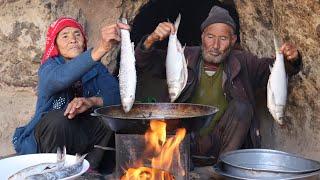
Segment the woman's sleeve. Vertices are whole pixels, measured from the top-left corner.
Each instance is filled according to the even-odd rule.
[[[116,78],[111,75],[105,67],[101,64],[102,65],[98,65],[98,74],[97,78],[98,90],[97,96],[98,96],[102,97],[104,106],[111,105],[120,104],[120,97],[119,84]]]
[[[39,80],[39,93],[43,93],[49,96],[67,88],[73,84],[77,80],[78,80],[98,62],[92,60],[91,54],[91,50],[87,50],[72,60],[66,63],[59,63],[54,59],[50,59],[44,64],[40,68],[38,72]]]

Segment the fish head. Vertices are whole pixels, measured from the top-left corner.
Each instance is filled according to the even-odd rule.
[[[271,113],[274,119],[278,124],[283,125],[284,125],[284,113],[283,109],[281,110],[277,109],[279,110],[272,112]]]
[[[130,111],[133,105],[134,100],[132,99],[134,98],[122,98],[121,101],[122,101],[122,105],[123,109],[125,112],[126,113]]]
[[[274,117],[278,124],[279,123],[280,125],[284,125],[284,117],[279,117],[281,116],[277,117]]]
[[[177,99],[181,92],[181,88],[180,88],[176,86],[172,87],[170,87],[169,90],[169,95],[171,102],[173,102]]]

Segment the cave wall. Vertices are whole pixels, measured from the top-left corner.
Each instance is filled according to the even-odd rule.
[[[241,47],[260,56],[270,56],[274,53],[272,38],[273,31],[280,35],[283,41],[289,41],[295,43],[303,57],[304,67],[300,73],[289,80],[289,89],[288,104],[286,110],[286,127],[280,128],[272,119],[265,107],[265,98],[259,98],[260,109],[259,114],[262,120],[263,147],[278,149],[301,154],[314,159],[320,160],[320,126],[319,119],[320,109],[318,91],[320,85],[318,79],[320,74],[319,65],[320,19],[320,2],[316,0],[288,0],[284,1],[268,0],[235,0],[240,19]],[[9,154],[14,152],[10,141],[14,128],[28,122],[33,113],[36,97],[34,93],[34,89],[37,83],[37,71],[44,48],[46,29],[52,21],[61,16],[70,16],[76,18],[85,26],[89,40],[89,48],[97,42],[100,28],[106,24],[114,23],[122,14],[132,20],[133,20],[138,10],[147,0],[132,1],[128,0],[107,0],[103,1],[97,0],[72,0],[68,1],[56,0],[0,0],[0,74],[0,96],[1,100],[0,109],[0,156]],[[110,53],[103,61],[111,71],[114,66],[115,53]]]
[[[236,0],[236,4],[240,19],[242,47],[260,56],[270,56],[274,54],[273,37],[274,32],[280,36],[283,41],[287,41],[296,44],[303,58],[304,69],[297,75],[289,79],[288,94],[288,100],[285,113],[286,127],[281,127],[275,123],[265,107],[265,99],[260,98],[259,104],[261,108],[259,114],[262,121],[262,126],[261,124],[263,147],[277,149],[300,154],[307,157],[320,160],[320,120],[319,116],[320,112],[319,83],[320,48],[319,50],[320,35],[319,31],[320,27],[320,2],[316,0],[288,0],[284,1],[268,0]]]

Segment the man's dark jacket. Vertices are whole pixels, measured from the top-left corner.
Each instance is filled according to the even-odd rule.
[[[232,50],[225,63],[223,75],[222,85],[227,101],[231,101],[232,99],[245,100],[249,100],[256,114],[255,91],[261,88],[266,89],[267,82],[270,74],[269,66],[273,64],[274,59],[268,58],[258,58],[247,51]],[[136,62],[138,73],[137,96],[137,100],[143,100],[148,97],[152,97],[156,99],[157,102],[170,102],[168,94],[168,89],[166,81],[166,71],[165,67],[166,51],[157,49],[153,47],[148,50],[145,50],[143,44],[144,40],[143,38],[135,50]],[[186,47],[184,52],[188,65],[188,79],[187,84],[176,102],[187,102],[194,92],[195,88],[198,84],[200,76],[200,62],[201,50],[199,46],[195,46],[193,47]],[[250,125],[250,135],[251,139],[250,146],[255,148],[259,148],[261,143],[259,129],[259,121],[255,113]],[[293,63],[286,62],[286,71],[289,76],[298,73],[302,66],[302,61],[299,54],[299,59]]]

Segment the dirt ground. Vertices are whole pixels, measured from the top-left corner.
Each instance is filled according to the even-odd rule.
[[[21,88],[9,87],[0,85],[0,97],[1,101],[0,106],[1,111],[0,112],[0,156],[8,155],[14,153],[13,144],[12,146],[11,139],[14,131],[16,127],[26,124],[32,116],[35,108],[36,98],[35,93],[32,88]]]

